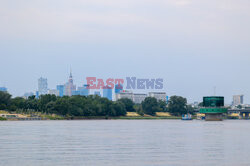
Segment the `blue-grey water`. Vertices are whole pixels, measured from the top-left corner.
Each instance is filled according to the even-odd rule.
[[[212,166],[221,166],[250,166],[250,121],[238,120],[227,120],[220,122],[191,121],[171,120],[83,120],[81,121],[0,121],[0,166],[7,166],[87,166],[180,166],[184,165],[191,166]]]

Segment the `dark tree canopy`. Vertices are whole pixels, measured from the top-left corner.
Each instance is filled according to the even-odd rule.
[[[177,116],[178,115],[186,114],[187,112],[187,99],[180,96],[171,96],[168,104],[168,111],[172,114]]]
[[[124,104],[125,108],[127,112],[135,112],[134,105],[133,101],[131,99],[125,98],[121,98],[123,99],[119,99],[118,101]]]
[[[145,114],[151,115],[154,116],[159,109],[158,103],[156,98],[152,97],[147,97],[142,103],[142,109],[143,109]]]

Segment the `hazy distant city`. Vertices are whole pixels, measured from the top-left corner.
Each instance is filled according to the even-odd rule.
[[[148,93],[142,90],[141,89],[141,93],[135,93],[131,90],[127,90],[125,89],[123,84],[117,84],[112,88],[108,86],[103,86],[100,90],[92,89],[89,88],[90,84],[84,84],[81,86],[77,87],[74,83],[72,72],[71,70],[67,82],[63,84],[57,85],[55,89],[50,89],[48,85],[48,79],[46,78],[40,77],[38,80],[38,87],[36,91],[34,92],[26,92],[22,97],[26,99],[31,96],[35,96],[37,99],[41,95],[49,94],[61,97],[66,96],[74,96],[78,95],[82,96],[95,95],[99,95],[97,96],[108,98],[109,100],[116,101],[123,98],[127,98],[132,100],[135,104],[141,104],[147,96],[148,97],[154,97],[158,100],[161,100],[166,102],[167,103],[169,99],[169,97],[165,91],[156,91],[148,92]],[[236,108],[240,106],[240,108],[249,108],[250,104],[244,103],[244,95],[240,94],[242,95],[233,95],[231,104],[225,105],[227,106],[231,106],[232,109]],[[198,106],[201,101],[196,101],[192,103],[189,103],[194,107]],[[0,91],[4,91],[7,92],[7,87],[0,87]]]

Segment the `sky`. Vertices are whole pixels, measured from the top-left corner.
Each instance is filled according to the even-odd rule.
[[[134,76],[138,78],[164,78],[164,90],[169,96],[176,95],[186,97],[188,102],[201,101],[203,96],[213,95],[216,86],[216,95],[225,96],[226,103],[231,103],[233,95],[244,94],[244,103],[250,103],[250,79],[249,75],[250,67],[250,0],[244,0],[149,0],[37,0],[0,0],[0,87],[5,85],[13,96],[21,96],[26,92],[35,92],[38,88],[37,81],[40,76],[48,78],[49,89],[55,89],[57,84],[64,84],[68,79],[70,68],[72,69],[74,80],[78,87],[87,82],[85,77],[110,78],[122,78]]]

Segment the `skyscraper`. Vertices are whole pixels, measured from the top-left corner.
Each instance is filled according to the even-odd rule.
[[[105,97],[109,99],[110,100],[112,100],[112,88],[108,86],[104,86],[103,89],[103,97]]]
[[[123,89],[123,85],[121,84],[116,84],[115,87],[115,94],[120,93]]]
[[[42,95],[47,94],[48,90],[48,87],[47,78],[42,78],[41,76],[38,80],[38,89],[39,95]]]
[[[57,85],[57,90],[59,91],[59,95],[61,98],[64,94],[64,85]]]
[[[73,80],[72,73],[70,70],[70,74],[68,82],[64,85],[64,92],[66,96],[72,96],[72,92],[75,91],[76,91],[76,87],[73,83]]]
[[[235,106],[243,104],[243,95],[234,95],[233,98],[233,105]]]

